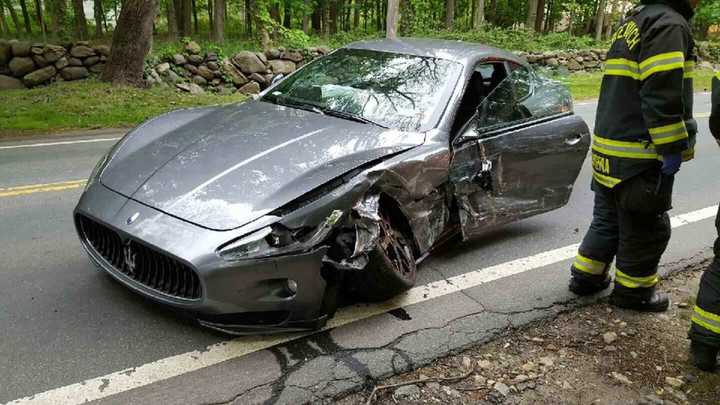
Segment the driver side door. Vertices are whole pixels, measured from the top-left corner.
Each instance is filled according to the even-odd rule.
[[[562,207],[568,202],[574,184],[588,151],[590,140],[588,128],[583,120],[572,113],[572,102],[568,91],[560,84],[540,77],[528,68],[518,66],[481,102],[477,112],[463,128],[453,142],[453,159],[450,170],[450,179],[458,206],[462,232],[465,239],[472,238],[498,226]]]

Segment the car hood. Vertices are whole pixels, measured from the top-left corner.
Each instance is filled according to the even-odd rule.
[[[210,229],[227,230],[242,226],[359,166],[422,144],[425,135],[397,131],[258,101],[251,101],[244,104],[179,111],[161,116],[136,129],[121,142],[101,175],[101,183],[112,190],[171,215]]]

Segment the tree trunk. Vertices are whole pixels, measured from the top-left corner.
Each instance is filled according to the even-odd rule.
[[[253,23],[257,32],[259,33],[260,37],[261,45],[263,50],[268,50],[271,42],[269,33],[265,25],[262,20],[261,15],[267,16],[267,12],[266,5],[262,0],[250,0],[250,9],[249,9],[253,19]]]
[[[611,4],[610,13],[610,14],[606,16],[605,21],[606,19],[606,27],[605,36],[606,38],[610,38],[612,34],[612,32],[613,24],[612,19],[616,11],[617,1],[611,1],[610,6]]]
[[[526,24],[526,29],[530,30],[534,30],[537,16],[538,0],[528,0],[528,12]]]
[[[199,32],[198,14],[197,9],[197,1],[195,0],[191,0],[192,13],[193,23],[193,33],[197,35]]]
[[[15,32],[19,34],[21,30],[19,20],[17,15],[9,0],[5,0],[5,5],[8,9],[10,13],[11,17],[12,20],[15,27]]]
[[[84,40],[88,38],[87,22],[84,11],[83,0],[72,0],[73,11],[74,15],[74,29],[76,38]]]
[[[190,37],[192,33],[192,0],[180,0],[181,7],[179,11],[179,15],[180,17],[178,21],[179,28],[179,32],[181,37]]]
[[[329,0],[329,32],[331,35],[338,33],[338,0]]]
[[[247,36],[251,38],[253,30],[252,27],[252,4],[251,0],[245,0],[245,31]]]
[[[475,0],[474,4],[475,9],[473,15],[473,28],[477,29],[481,26],[484,21],[485,17],[484,13],[485,1],[483,0]]]
[[[31,22],[27,7],[26,0],[20,0],[20,3],[22,15],[26,33],[31,34],[32,34],[32,29]]]
[[[212,38],[212,33],[214,29],[214,20],[213,9],[214,5],[212,0],[207,0],[207,6],[208,16],[210,28],[210,34]]]
[[[10,34],[10,30],[5,17],[5,8],[3,2],[0,1],[0,33],[4,35],[8,35]]]
[[[375,19],[376,31],[381,31],[382,29],[382,24],[380,19],[381,14],[381,0],[375,0],[374,19]]]
[[[304,14],[302,18],[302,31],[306,33],[306,34],[310,34],[311,28],[311,19],[309,15],[305,14]]]
[[[331,0],[324,0],[323,2],[324,6],[322,12],[322,24],[323,34],[325,38],[328,38],[330,34],[330,16],[332,5]]]
[[[452,30],[454,25],[455,7],[455,0],[446,0],[445,19],[445,28],[449,30]]]
[[[388,0],[388,7],[386,19],[386,24],[387,28],[386,33],[386,38],[393,40],[397,38],[397,34],[399,15],[399,0]]]
[[[313,32],[317,34],[322,34],[322,2],[318,2],[317,6],[313,10],[311,17],[311,23]]]
[[[103,34],[103,30],[102,26],[103,22],[103,15],[104,13],[102,7],[102,0],[94,0],[93,9],[94,7],[95,33],[95,37],[100,38]]]
[[[225,11],[225,0],[214,0],[213,5],[213,24],[212,37],[214,41],[220,44],[224,43],[224,38],[225,18],[226,20]]]
[[[35,0],[36,19],[41,31],[43,35],[43,39],[46,40],[46,36],[47,28],[44,21],[43,14],[42,1],[40,0]]]
[[[606,1],[604,0],[599,0],[598,7],[596,15],[595,30],[595,40],[598,41],[602,40],[603,26],[605,13]]]
[[[353,3],[353,30],[358,30],[360,25],[360,14],[361,10],[363,7],[363,0],[354,0]]]
[[[177,41],[178,35],[178,26],[176,9],[174,0],[167,0],[166,8],[168,28],[168,39],[173,42]]]
[[[538,4],[537,8],[536,19],[534,29],[537,32],[542,32],[543,30],[543,25],[545,17],[545,11],[546,1],[544,0],[538,0]]]
[[[286,28],[291,29],[292,27],[292,9],[291,0],[285,0],[284,3],[284,11],[283,26]]]
[[[145,58],[152,46],[152,27],[157,5],[156,0],[124,0],[113,36],[112,45],[112,51],[101,77],[102,81],[111,82],[115,85],[128,85],[141,86],[145,84],[143,74]]]

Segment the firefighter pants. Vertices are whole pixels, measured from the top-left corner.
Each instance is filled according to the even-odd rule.
[[[628,187],[611,189],[593,183],[595,197],[593,219],[589,229],[581,244],[578,254],[571,268],[572,276],[591,283],[602,283],[608,276],[611,263],[615,260],[615,294],[636,295],[642,297],[651,295],[658,281],[657,267],[670,239],[671,231],[670,221],[666,211],[671,207],[648,211],[641,209],[628,209],[623,202],[629,199],[622,193],[628,193],[634,185],[629,183]],[[672,178],[668,180],[670,197],[672,193]]]
[[[689,335],[691,339],[704,343],[710,346],[720,347],[720,210],[716,219],[716,226],[719,236],[714,245],[715,259],[701,277],[700,286],[692,317],[691,327]]]

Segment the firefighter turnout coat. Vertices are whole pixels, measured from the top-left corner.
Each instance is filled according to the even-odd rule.
[[[614,35],[605,65],[599,101],[592,156],[593,176],[595,183],[611,189],[622,182],[647,170],[660,167],[663,155],[681,153],[685,161],[693,158],[697,126],[692,116],[693,91],[692,78],[695,62],[694,45],[688,20],[692,17],[693,12],[686,0],[664,0],[638,6],[629,13]]]

